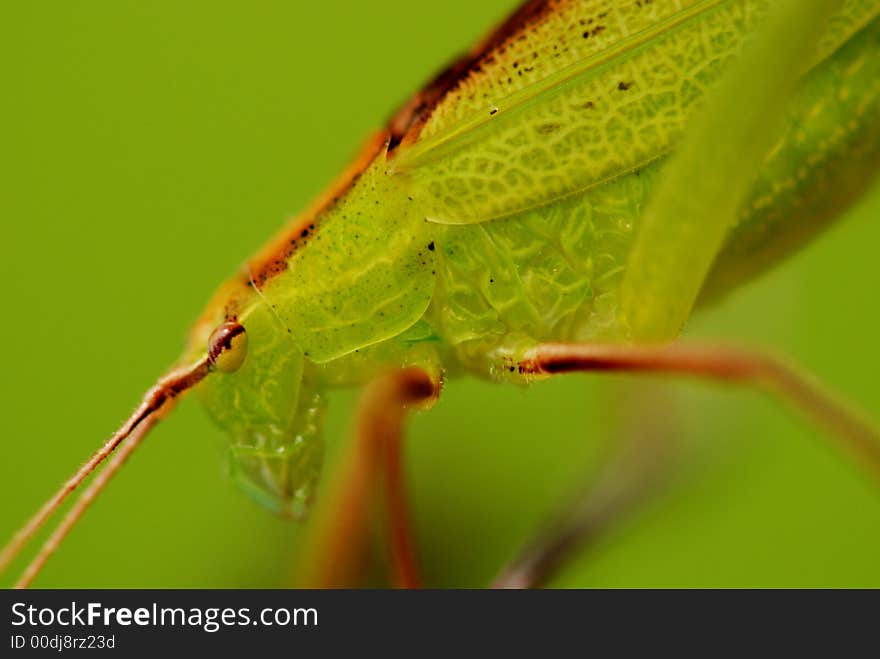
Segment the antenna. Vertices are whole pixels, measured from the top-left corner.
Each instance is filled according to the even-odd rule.
[[[112,437],[91,456],[32,517],[13,537],[0,553],[0,573],[2,573],[63,502],[89,475],[121,445],[121,449],[88,487],[49,538],[16,584],[17,589],[27,587],[37,575],[42,567],[89,506],[157,422],[166,416],[174,406],[178,397],[206,377],[213,367],[213,358],[207,356],[193,365],[172,370],[161,378],[145,395],[140,405]]]

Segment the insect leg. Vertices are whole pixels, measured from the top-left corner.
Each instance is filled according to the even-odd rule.
[[[781,359],[770,354],[729,346],[713,345],[650,345],[638,346],[560,343],[539,345],[528,352],[520,367],[521,373],[550,375],[581,371],[622,371],[684,375],[755,386],[771,391],[783,397],[816,423],[824,427],[880,481],[880,434],[863,413],[823,387],[816,378]]]
[[[706,100],[706,105],[690,123],[642,213],[641,225],[630,253],[620,292],[620,317],[622,334],[639,343],[673,340],[686,323],[706,277],[742,207],[753,190],[756,173],[782,133],[789,101],[794,97],[805,62],[810,61],[833,12],[840,9],[841,0],[817,0],[807,3],[789,0],[775,4],[754,39]]]
[[[624,405],[628,413],[620,416],[619,428],[614,435],[614,452],[607,457],[585,485],[559,513],[532,539],[527,543],[513,560],[501,570],[491,587],[513,589],[544,587],[569,560],[596,543],[614,526],[637,511],[646,501],[656,496],[670,480],[671,475],[681,473],[683,465],[682,450],[673,440],[677,425],[673,415],[669,415],[670,403],[668,397],[641,393],[636,396],[627,396]],[[649,425],[642,421],[647,418],[652,419]]]
[[[343,464],[335,486],[331,488],[313,540],[313,560],[306,562],[314,569],[308,580],[315,585],[329,587],[350,585],[356,576],[357,564],[367,537],[369,510],[373,494],[379,486],[383,491],[383,506],[387,511],[388,541],[395,584],[405,587],[416,587],[420,584],[414,544],[409,526],[402,466],[403,425],[408,407],[430,405],[439,393],[439,380],[420,368],[411,367],[381,376],[366,388],[359,407],[354,447],[347,463]]]

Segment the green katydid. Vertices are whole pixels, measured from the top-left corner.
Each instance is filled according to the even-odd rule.
[[[441,374],[474,373],[501,381],[525,383],[548,373],[597,368],[672,371],[769,382],[817,414],[875,466],[880,462],[871,428],[782,365],[747,354],[655,345],[675,338],[699,297],[716,298],[785,256],[827,224],[870,183],[880,149],[880,27],[877,1],[817,2],[768,14],[772,3],[750,0],[532,1],[527,3],[477,49],[421,92],[374,138],[339,184],[289,227],[219,292],[197,325],[181,364],[159,382],[125,426],[49,501],[4,551],[4,565],[93,467],[119,449],[52,537],[21,581],[26,585],[102,486],[179,395],[195,385],[210,414],[230,433],[234,469],[244,488],[277,510],[300,517],[310,505],[321,464],[320,416],[325,389],[379,380],[368,397],[383,413],[364,412],[363,445],[382,447],[368,464],[382,463],[393,480],[399,425],[398,405],[428,403],[438,394]],[[401,498],[389,487],[401,582],[415,581]],[[356,511],[367,483],[356,468],[339,491],[340,509]],[[330,539],[353,530],[343,514],[323,532]],[[743,65],[727,66],[744,47]]]

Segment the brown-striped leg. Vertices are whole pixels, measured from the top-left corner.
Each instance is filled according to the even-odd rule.
[[[824,427],[880,480],[880,434],[864,415],[826,389],[812,376],[773,356],[729,346],[691,345],[637,346],[575,344],[544,344],[531,349],[519,365],[519,371],[525,374],[548,375],[580,371],[609,371],[648,372],[685,375],[757,386],[774,392],[786,399],[814,421]]]
[[[388,540],[394,583],[403,587],[418,587],[420,583],[414,544],[409,527],[402,463],[403,426],[407,410],[413,406],[423,406],[432,403],[439,391],[438,381],[422,369],[413,367],[385,374],[368,386],[359,405],[356,434],[352,451],[343,465],[321,511],[313,542],[311,555],[306,563],[310,574],[307,580],[311,586],[336,587],[350,586],[355,582],[369,534],[370,507],[377,489],[382,488],[383,505],[387,511]]]

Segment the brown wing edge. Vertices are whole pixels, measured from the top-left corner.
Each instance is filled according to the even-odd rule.
[[[542,23],[564,0],[526,0],[523,4],[473,48],[470,52],[460,57],[437,75],[394,114],[388,123],[388,129],[390,134],[389,153],[393,152],[398,145],[414,141],[440,101],[471,75],[480,71],[484,65],[491,63],[496,51],[504,48],[505,43],[516,38],[523,32]]]
[[[333,206],[360,176],[373,160],[386,148],[389,140],[387,131],[381,131],[372,135],[352,162],[334,182],[303,212],[294,217],[281,231],[246,262],[237,275],[227,281],[216,290],[202,314],[198,317],[190,334],[189,351],[203,347],[207,336],[220,322],[236,321],[243,305],[252,295],[253,289],[262,290],[268,280],[286,270],[291,256],[313,237],[319,229],[319,217],[322,212]]]
[[[244,274],[249,285],[261,289],[268,279],[286,270],[289,258],[309,240],[318,229],[318,216],[336,203],[361,175],[375,158],[389,142],[388,131],[379,131],[371,136],[350,165],[343,172],[305,211],[300,214],[254,256],[248,262]]]
[[[466,54],[438,74],[394,114],[388,123],[386,130],[374,134],[351,164],[343,173],[307,210],[296,217],[277,235],[249,260],[240,277],[229,284],[233,287],[252,287],[261,290],[270,279],[286,270],[290,258],[318,229],[317,218],[343,195],[384,148],[390,156],[398,145],[415,140],[433,111],[444,97],[470,76],[492,61],[495,52],[524,31],[538,25],[558,6],[569,0],[526,0],[518,9]],[[236,312],[234,303],[227,303],[226,318],[234,318]],[[227,288],[218,298],[230,299]]]

